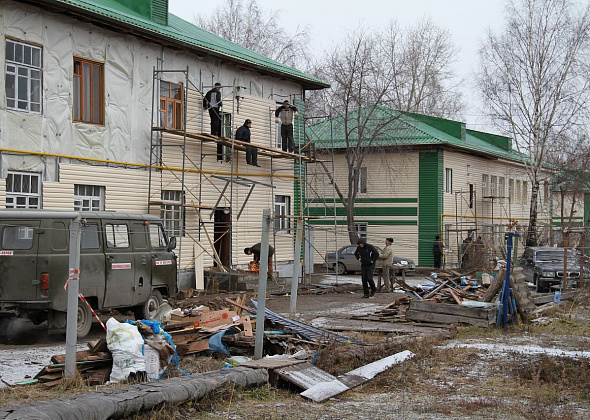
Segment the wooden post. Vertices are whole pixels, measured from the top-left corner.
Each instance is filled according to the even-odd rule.
[[[564,228],[564,233],[563,231],[564,237],[564,269],[562,279],[562,289],[564,292],[567,288],[568,268],[568,243],[569,231]]]
[[[270,214],[270,209],[264,209],[263,213],[262,222],[261,248],[258,293],[258,303],[256,321],[255,349],[254,354],[254,359],[261,359],[263,355],[263,349],[265,310],[265,305],[267,282],[268,266],[268,262]]]

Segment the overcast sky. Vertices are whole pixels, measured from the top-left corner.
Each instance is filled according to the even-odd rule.
[[[402,25],[412,24],[424,17],[430,17],[437,25],[450,31],[453,42],[460,50],[456,66],[456,73],[465,79],[464,90],[465,101],[467,106],[463,113],[466,122],[469,128],[487,131],[492,129],[478,109],[478,102],[473,95],[472,74],[477,66],[477,51],[487,29],[501,30],[504,19],[504,0],[325,0],[304,0],[280,1],[258,0],[258,5],[265,10],[279,11],[281,24],[289,31],[293,32],[297,26],[307,26],[310,35],[312,52],[317,55],[339,43],[347,33],[361,26],[384,28],[390,20],[395,19]],[[194,16],[210,17],[217,7],[225,5],[225,0],[169,0],[169,12],[194,23]]]

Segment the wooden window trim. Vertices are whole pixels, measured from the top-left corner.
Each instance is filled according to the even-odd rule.
[[[79,78],[79,96],[79,110],[80,118],[78,119],[74,118],[75,112],[74,108],[73,118],[74,122],[84,123],[98,125],[104,125],[104,63],[74,56],[73,79]],[[93,99],[95,96],[93,81],[94,66],[99,66],[100,70],[100,85],[98,94],[100,107],[99,122],[92,121],[92,117],[95,112]],[[88,95],[84,91],[84,86],[83,65],[89,63],[91,71],[91,81],[90,85],[91,93]],[[88,96],[90,96],[90,116],[87,118],[84,114],[84,107],[87,95]],[[80,74],[75,73],[77,61],[80,65]],[[76,90],[74,87],[74,95],[76,94]]]

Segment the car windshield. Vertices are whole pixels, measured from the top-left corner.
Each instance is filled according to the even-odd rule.
[[[540,251],[536,253],[536,262],[564,262],[564,255],[563,251],[559,251]],[[575,258],[575,257],[572,251],[568,251],[568,259]]]

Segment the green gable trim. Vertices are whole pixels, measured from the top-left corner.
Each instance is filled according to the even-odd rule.
[[[354,203],[374,203],[385,204],[389,203],[404,204],[402,203],[414,204],[418,202],[418,199],[414,197],[410,197],[406,198],[357,198]],[[313,199],[308,201],[311,204],[321,203],[325,203],[325,200],[321,199]],[[340,201],[338,198],[336,201],[337,205],[340,205]]]
[[[354,216],[374,216],[415,217],[418,215],[418,209],[415,207],[354,207]],[[334,217],[334,208],[318,207],[310,207],[307,214],[311,216],[327,216]],[[342,207],[338,207],[336,210],[336,216],[346,217],[346,209]]]
[[[356,223],[366,223],[370,226],[416,226],[418,222],[415,220],[355,220]],[[322,225],[322,226],[335,224],[334,220],[326,220],[310,219],[309,222],[310,225]],[[336,223],[338,225],[347,225],[347,222],[344,220],[337,220]]]
[[[419,162],[419,212],[418,223],[418,265],[423,266],[432,266],[434,262],[432,252],[432,243],[436,235],[441,235],[441,229],[442,199],[443,183],[443,152],[440,150],[432,152],[426,152],[420,153]]]

